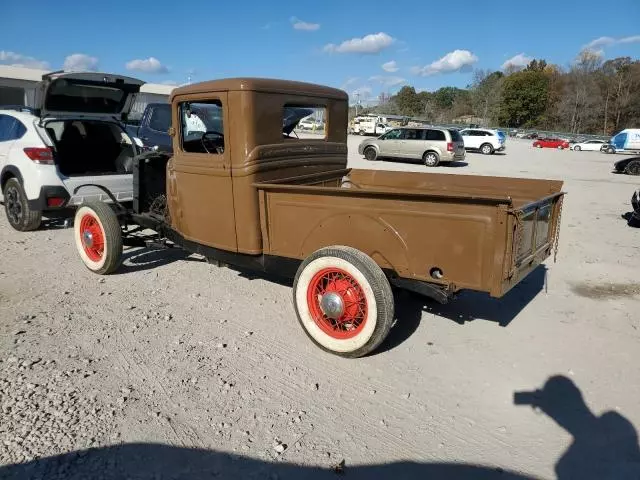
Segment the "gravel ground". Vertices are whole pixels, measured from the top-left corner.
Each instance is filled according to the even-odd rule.
[[[349,361],[324,353],[312,345],[295,321],[290,286],[214,265],[177,251],[126,249],[125,262],[118,274],[101,278],[82,266],[72,242],[72,231],[52,222],[34,233],[11,231],[3,214],[0,221],[0,478],[316,478],[344,472],[351,478],[518,478],[514,471],[528,478],[638,478],[640,457],[635,426],[640,426],[640,374],[638,341],[640,337],[640,231],[627,226],[621,215],[630,210],[630,197],[639,179],[610,173],[615,156],[596,153],[531,149],[530,142],[509,139],[506,155],[486,156],[468,152],[466,165],[435,168],[436,173],[552,178],[565,180],[566,189],[558,262],[549,261],[500,301],[468,291],[445,307],[407,294],[398,299],[398,321],[384,347],[370,357]],[[360,137],[349,138],[350,167],[424,171],[424,166],[397,162],[366,162],[356,154]],[[539,410],[514,404],[514,392],[534,390]]]

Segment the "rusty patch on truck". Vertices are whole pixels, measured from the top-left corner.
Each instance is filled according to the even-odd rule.
[[[597,300],[601,300],[626,297],[632,297],[640,294],[640,284],[636,283],[608,283],[596,284],[582,283],[571,286],[573,291],[580,296]]]

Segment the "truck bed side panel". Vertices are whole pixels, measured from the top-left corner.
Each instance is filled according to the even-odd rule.
[[[395,270],[402,277],[445,284],[454,284],[458,288],[491,291],[494,266],[494,247],[497,241],[503,250],[506,244],[506,214],[494,204],[474,203],[462,200],[428,201],[418,198],[400,199],[396,196],[372,195],[368,192],[346,189],[331,193],[306,187],[306,191],[268,189],[263,195],[265,217],[262,224],[266,231],[269,254],[302,259],[319,248],[330,245],[348,245],[365,252],[384,268]],[[445,273],[441,282],[431,277],[431,268],[439,268]]]

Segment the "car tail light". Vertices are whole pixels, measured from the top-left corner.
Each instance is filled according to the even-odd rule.
[[[447,151],[452,152],[454,151],[453,143],[452,142],[448,142],[447,145]]]
[[[48,198],[47,199],[47,206],[50,207],[59,207],[63,205],[65,201],[65,199],[60,197],[50,197]]]
[[[53,164],[53,153],[51,149],[47,147],[43,148],[24,148],[24,152],[30,159],[36,163],[41,164]]]

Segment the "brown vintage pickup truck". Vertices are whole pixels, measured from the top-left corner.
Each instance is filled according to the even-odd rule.
[[[173,153],[151,152],[136,158],[134,168],[134,208],[126,209],[117,202],[84,204],[77,210],[74,226],[75,243],[85,265],[96,273],[107,274],[119,268],[124,245],[167,244],[198,253],[213,261],[293,278],[293,303],[301,326],[316,344],[327,351],[347,357],[363,356],[380,345],[390,330],[394,316],[393,287],[421,293],[444,304],[460,289],[472,289],[499,298],[551,255],[557,240],[563,194],[561,181],[347,169],[348,94],[340,90],[306,83],[265,79],[245,78],[212,81],[176,88],[171,96]],[[319,134],[297,133],[294,127],[306,116],[323,127]]]

